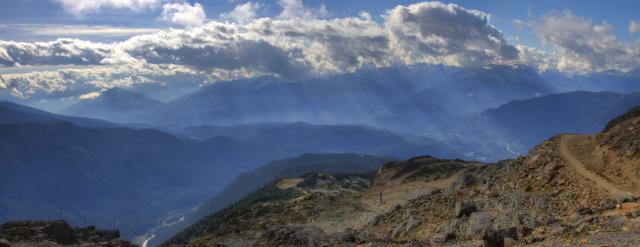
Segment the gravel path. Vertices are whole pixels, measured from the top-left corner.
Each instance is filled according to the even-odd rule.
[[[629,194],[629,193],[618,188],[598,175],[586,169],[582,162],[577,159],[569,149],[569,144],[575,140],[577,136],[575,135],[563,135],[561,139],[560,146],[560,153],[563,158],[567,161],[569,165],[575,169],[578,174],[590,180],[595,183],[598,187],[602,188],[608,192],[612,197],[617,198],[622,197]]]

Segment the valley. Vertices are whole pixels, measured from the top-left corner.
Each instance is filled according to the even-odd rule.
[[[408,1],[246,0],[212,1],[190,0],[0,0],[0,247],[72,246],[141,247],[307,247],[459,246],[478,247],[557,246],[640,246],[640,18],[640,1],[514,1],[414,0]]]

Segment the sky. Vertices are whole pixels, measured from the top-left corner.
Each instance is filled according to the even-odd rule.
[[[162,12],[161,1],[148,1],[150,7],[145,9],[133,9],[104,6],[96,10],[87,9],[85,13],[74,13],[72,9],[61,3],[66,1],[46,0],[16,0],[0,3],[0,25],[3,40],[26,41],[45,41],[61,37],[80,37],[100,41],[115,41],[125,39],[131,35],[156,29],[171,27],[171,23],[164,22],[160,16]],[[640,20],[640,2],[631,0],[621,0],[614,3],[610,1],[567,1],[545,0],[502,0],[486,1],[469,0],[465,1],[443,1],[457,4],[467,8],[483,11],[491,15],[491,23],[504,32],[506,37],[518,37],[521,44],[543,49],[532,31],[512,24],[515,19],[525,21],[555,11],[569,10],[579,16],[590,18],[596,23],[607,22],[614,26],[614,33],[622,40],[638,40],[639,35],[628,33],[628,27],[631,20]],[[387,1],[354,0],[350,1],[336,0],[305,0],[304,5],[314,8],[324,7],[331,12],[331,17],[340,17],[353,16],[363,11],[368,12],[379,21],[385,11],[399,5],[407,5],[422,2],[413,0]],[[106,26],[114,28],[129,29],[130,32],[110,33],[105,31],[104,35],[74,35],[71,29],[64,33],[33,32],[24,32],[24,25],[45,25],[62,27],[73,25],[93,27],[98,26]],[[207,17],[215,19],[232,10],[238,5],[250,1],[228,0],[211,0],[209,1],[186,1],[192,4],[197,3],[201,4]],[[277,1],[258,0],[254,2],[263,4],[262,16],[275,16],[281,11]]]
[[[490,64],[524,64],[542,71],[551,70],[567,73],[627,73],[640,70],[640,1],[567,1],[535,0],[487,1],[383,1],[257,0],[251,1],[229,0],[194,1],[172,0],[16,0],[0,2],[0,97],[32,98],[89,98],[110,87],[132,87],[142,85],[153,88],[173,88],[178,84],[199,85],[222,80],[269,75],[279,77],[283,80],[352,72],[362,69],[427,63],[458,67],[479,66]]]

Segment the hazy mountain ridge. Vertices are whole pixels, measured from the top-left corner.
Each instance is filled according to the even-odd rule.
[[[462,155],[455,148],[450,148],[436,140],[422,139],[416,140],[384,130],[361,126],[319,126],[306,124],[272,125],[264,129],[245,125],[238,133],[254,128],[253,136],[236,135],[239,139],[227,136],[220,136],[217,131],[212,135],[196,139],[183,135],[178,136],[154,129],[133,129],[116,125],[110,128],[92,127],[107,122],[82,118],[69,118],[6,102],[11,108],[3,112],[3,120],[10,124],[0,124],[0,154],[4,159],[0,205],[3,209],[2,219],[49,218],[63,216],[75,225],[86,221],[101,226],[113,227],[116,223],[126,237],[144,233],[160,219],[183,214],[221,190],[236,175],[272,160],[295,156],[305,152],[352,152],[392,154],[404,157],[425,151],[454,156]],[[76,121],[80,124],[89,123],[91,127],[79,126],[63,120]],[[113,205],[98,211],[92,209],[104,204]],[[296,134],[290,134],[287,130],[297,129]],[[25,183],[31,185],[27,187],[19,186]]]
[[[79,115],[92,118],[104,119],[108,119],[115,122],[128,123],[134,121],[144,114],[149,111],[163,106],[165,103],[142,94],[115,87],[99,93],[95,98],[83,99],[72,105],[64,109],[61,113],[72,115]]]
[[[465,135],[498,143],[510,143],[513,150],[523,153],[529,148],[550,136],[562,133],[592,133],[602,130],[610,120],[624,113],[631,108],[640,104],[640,94],[636,93],[627,94],[607,92],[596,92],[579,91],[566,93],[555,94],[522,100],[513,101],[496,108],[487,110],[469,117],[463,122],[467,125],[463,127]]]
[[[371,118],[381,118],[408,104],[416,104],[422,106],[432,105],[446,110],[446,114],[453,115],[466,114],[497,106],[515,99],[523,99],[556,92],[552,85],[531,68],[526,66],[506,66],[496,65],[479,68],[458,68],[439,66],[417,65],[402,67],[365,70],[354,73],[307,79],[302,81],[288,81],[272,77],[262,77],[213,83],[162,105],[138,111],[144,114],[129,115],[129,122],[138,122],[169,127],[182,127],[204,125],[232,125],[263,122],[307,122],[317,124],[371,124]],[[409,116],[416,116],[423,112],[421,108],[403,110],[412,110]],[[88,110],[84,111],[75,111],[77,115],[91,114]],[[100,112],[100,108],[109,109],[114,106],[104,105],[95,109]],[[120,117],[111,116],[121,121],[127,114],[126,110]],[[130,104],[134,110],[138,105]],[[444,126],[438,125],[434,130]],[[79,104],[92,101],[88,100]]]
[[[113,123],[107,121],[78,117],[64,116],[51,113],[8,101],[0,101],[0,124],[13,124],[29,122],[55,122],[64,121],[73,123],[80,126],[93,127],[119,127],[119,124]]]
[[[276,150],[227,138],[214,138],[204,141],[179,139],[172,135],[155,130],[136,130],[124,128],[85,128],[62,122],[0,125],[0,153],[3,158],[2,189],[3,219],[13,219],[34,217],[47,218],[62,214],[72,222],[78,223],[86,220],[100,226],[110,226],[117,223],[126,236],[143,230],[168,211],[193,206],[230,181],[229,177],[278,156]],[[243,152],[251,152],[253,156],[248,156]],[[107,208],[100,205],[112,205]]]
[[[208,138],[214,136],[229,136],[239,140],[270,145],[298,154],[316,152],[347,152],[377,154],[399,157],[409,157],[419,155],[426,152],[443,157],[459,157],[464,156],[464,148],[442,140],[425,137],[398,134],[387,130],[363,125],[321,125],[297,122],[299,123],[273,123],[227,126],[196,126],[183,129],[181,133],[197,138]]]
[[[640,180],[639,174],[628,171],[636,168],[640,152],[637,133],[640,128],[640,115],[636,108],[610,122],[606,130],[592,136],[568,134],[551,137],[537,146],[526,156],[493,164],[466,163],[459,160],[442,160],[431,157],[420,157],[405,161],[386,164],[378,171],[372,187],[356,189],[358,182],[350,177],[313,174],[276,180],[235,204],[204,219],[164,244],[225,245],[285,246],[290,245],[318,246],[325,244],[344,246],[375,245],[414,246],[512,246],[516,245],[547,246],[564,245],[598,246],[622,244],[639,245],[638,238],[640,209],[638,184]],[[441,167],[451,166],[452,170]]]

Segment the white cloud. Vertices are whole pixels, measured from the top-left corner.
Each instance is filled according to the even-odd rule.
[[[630,34],[634,34],[638,32],[640,32],[640,21],[637,21],[631,20],[628,27],[628,31]]]
[[[553,13],[528,23],[545,44],[552,46],[554,52],[547,53],[524,46],[514,46],[508,43],[500,30],[490,24],[488,13],[466,9],[457,5],[429,2],[396,7],[385,12],[381,22],[374,21],[369,14],[364,12],[354,17],[330,18],[323,8],[311,9],[304,6],[300,0],[280,1],[283,9],[277,18],[256,18],[256,13],[262,6],[257,3],[240,4],[233,12],[222,15],[223,20],[207,20],[201,5],[184,3],[166,3],[163,13],[165,20],[188,26],[184,29],[171,29],[134,36],[122,42],[98,43],[74,39],[59,39],[55,41],[33,43],[0,41],[0,66],[41,65],[97,65],[91,69],[68,69],[53,71],[3,75],[5,87],[24,97],[42,92],[79,95],[115,86],[124,87],[141,84],[170,83],[177,74],[208,82],[225,79],[270,75],[296,80],[309,76],[349,72],[364,68],[424,63],[454,66],[477,66],[486,64],[518,62],[534,66],[542,70],[555,69],[566,72],[579,73],[610,70],[627,71],[640,68],[640,43],[625,43],[618,40],[611,34],[612,26],[607,23],[593,25],[590,20],[578,17],[569,12]]]
[[[524,21],[519,19],[515,19],[511,21],[511,24],[517,29],[522,29],[526,27],[530,27],[532,26],[531,22],[528,21]]]
[[[32,43],[7,41],[0,41],[0,66],[40,65],[51,65],[74,64],[80,65],[93,64],[99,64],[101,60],[109,56],[112,51],[112,46],[107,44],[86,41],[75,39],[57,39],[59,40],[48,42],[36,42]]]
[[[78,97],[79,100],[90,100],[94,99],[98,97],[103,93],[100,92],[88,92],[90,93],[83,94],[79,96]]]
[[[35,36],[67,37],[97,36],[108,37],[120,37],[152,33],[160,31],[160,29],[154,28],[143,28],[123,27],[119,27],[104,25],[97,25],[93,26],[87,25],[69,25],[47,24],[8,24],[0,27],[0,30],[19,32]]]
[[[128,88],[154,84],[171,84],[190,83],[195,80],[201,82],[212,80],[219,80],[229,78],[222,74],[217,74],[213,72],[206,74],[182,66],[172,65],[132,64],[112,65],[92,66],[64,69],[56,69],[18,73],[2,73],[4,87],[10,90],[14,96],[24,98],[35,96],[42,97],[49,95],[57,95],[61,97],[75,96],[103,90],[114,87]]]
[[[206,15],[204,10],[201,4],[197,3],[191,5],[185,1],[180,3],[165,3],[163,6],[162,19],[165,21],[191,27],[196,26],[202,25],[206,19]]]
[[[260,3],[252,2],[245,2],[247,3],[237,5],[231,12],[227,13],[221,14],[221,18],[234,21],[241,23],[246,23],[256,18],[258,11],[264,7],[264,5]]]
[[[160,3],[160,0],[54,0],[61,4],[66,11],[74,15],[78,16],[82,16],[89,13],[94,13],[104,9],[124,9],[139,12],[148,9],[153,9],[158,7]]]
[[[311,9],[304,6],[302,0],[280,0],[279,3],[282,7],[282,11],[279,16],[279,18],[284,19],[309,19],[322,18],[327,16],[328,12],[325,6],[321,5],[318,9]]]
[[[498,29],[488,23],[488,14],[480,11],[466,9],[454,4],[445,4],[438,2],[425,2],[406,6],[398,6],[388,11],[385,17],[385,25],[389,32],[392,49],[406,63],[424,62],[431,63],[438,63],[442,60],[444,64],[462,66],[473,65],[516,59],[519,53],[514,47],[508,44]]]
[[[488,23],[488,14],[479,11],[469,10],[453,4],[423,3],[397,7],[388,11],[381,24],[374,21],[368,13],[362,12],[359,16],[329,19],[321,19],[328,14],[323,8],[311,9],[303,6],[301,1],[281,1],[283,9],[278,18],[265,18],[255,19],[255,11],[260,5],[244,4],[236,8],[235,22],[225,21],[211,21],[202,25],[197,25],[205,18],[203,14],[196,18],[188,17],[194,9],[201,9],[200,5],[176,4],[165,5],[165,16],[168,20],[192,26],[186,29],[171,29],[143,35],[134,36],[125,41],[106,44],[72,39],[62,39],[51,42],[21,43],[0,41],[0,65],[7,66],[30,65],[101,65],[107,70],[98,75],[92,71],[67,70],[63,73],[33,73],[29,75],[11,76],[10,85],[24,95],[33,95],[34,91],[57,92],[84,84],[99,88],[156,81],[148,78],[160,72],[141,69],[151,66],[176,66],[206,74],[209,81],[227,78],[249,77],[259,75],[272,75],[290,79],[299,79],[309,76],[335,73],[352,72],[364,67],[384,67],[399,64],[429,63],[457,66],[471,66],[508,61],[518,59],[518,50],[506,42],[500,31]],[[116,70],[127,66],[138,67],[125,72]],[[27,85],[22,88],[19,83]]]
[[[556,12],[544,16],[534,23],[533,28],[539,38],[544,44],[552,46],[555,50],[555,64],[548,65],[560,71],[574,73],[602,72],[603,71],[620,71],[625,72],[640,68],[640,43],[635,42],[627,43],[619,41],[612,33],[613,28],[609,23],[605,22],[598,25],[593,25],[590,19],[575,16],[572,12],[568,11]]]
[[[523,64],[529,65],[536,68],[540,71],[544,71],[548,70],[553,69],[557,66],[557,60],[555,56],[536,49],[534,48],[528,47],[521,45],[515,46],[519,51],[519,62]]]

